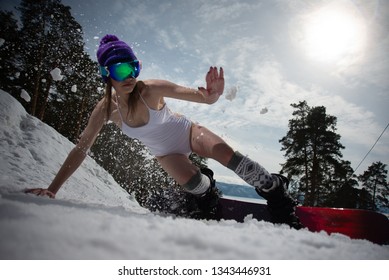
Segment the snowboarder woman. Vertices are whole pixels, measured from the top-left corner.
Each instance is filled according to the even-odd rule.
[[[97,55],[103,80],[106,84],[105,95],[98,103],[94,109],[77,145],[72,149],[53,181],[47,189],[30,189],[26,192],[53,198],[63,184],[75,171],[82,163],[104,124],[109,120],[115,123],[127,136],[138,139],[149,148],[150,152],[156,157],[162,168],[188,192],[195,196],[201,211],[210,212],[214,211],[219,197],[219,193],[215,185],[212,171],[208,169],[199,170],[188,158],[189,154],[193,152],[200,156],[213,159],[232,170],[245,181],[254,187],[260,195],[267,199],[269,208],[275,222],[285,223],[297,228],[301,225],[294,213],[295,202],[286,192],[288,180],[280,175],[270,174],[258,163],[234,150],[222,139],[206,128],[192,122],[184,116],[170,112],[165,98],[172,98],[201,103],[214,104],[224,92],[224,76],[222,68],[210,67],[205,79],[206,85],[197,89],[192,89],[164,80],[137,80],[141,67],[140,62],[127,44],[113,35],[107,35],[101,40]]]

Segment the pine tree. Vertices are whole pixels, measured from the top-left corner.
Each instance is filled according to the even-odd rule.
[[[37,1],[27,0],[22,0],[18,9],[21,13],[22,28],[17,32],[20,45],[17,65],[20,65],[20,76],[17,87],[22,88],[32,95],[31,103],[23,103],[28,111],[55,128],[62,134],[75,143],[86,124],[90,112],[101,97],[101,93],[98,89],[101,85],[101,78],[99,77],[97,63],[93,61],[85,51],[81,27],[71,14],[70,7],[64,5],[58,0],[41,0]],[[59,81],[54,78],[51,72],[55,67],[59,69],[63,78]]]
[[[389,200],[389,186],[387,180],[387,172],[386,165],[379,161],[369,166],[367,170],[362,174],[358,178],[362,184],[362,185],[369,194],[368,198],[371,200],[367,203],[367,209],[377,210],[380,206],[389,207],[388,198]]]
[[[0,34],[0,69],[2,73],[0,76],[0,83],[2,89],[9,92],[21,102],[26,102],[20,98],[20,88],[15,88],[17,84],[16,80],[17,81],[20,69],[17,66],[19,65],[18,46],[20,45],[18,33],[18,29],[17,22],[12,12],[0,11],[0,27],[1,25]]]
[[[356,177],[353,173],[350,162],[341,160],[340,162],[334,164],[334,173],[330,178],[329,175],[324,183],[326,185],[328,193],[325,198],[324,206],[343,208],[359,208],[359,191],[356,187],[358,184]]]
[[[22,0],[18,9],[21,13],[21,19],[22,27],[19,33],[21,45],[20,53],[23,67],[22,76],[22,85],[26,90],[32,94],[32,99],[30,109],[31,114],[42,119],[44,118],[50,95],[62,95],[57,90],[56,86],[59,82],[55,81],[50,73],[53,69],[57,68],[61,70],[64,78],[60,83],[65,83],[68,76],[74,72],[74,67],[80,59],[83,53],[82,28],[71,15],[70,11],[70,7],[62,5],[59,0]]]
[[[294,118],[289,121],[289,130],[286,136],[279,141],[282,145],[281,151],[285,151],[286,162],[282,166],[281,173],[287,173],[289,178],[299,181],[299,191],[304,193],[304,204],[314,206],[323,205],[330,194],[334,192],[342,186],[341,180],[345,181],[352,172],[349,162],[341,160],[342,154],[340,150],[345,148],[340,142],[340,135],[336,133],[336,117],[326,114],[326,108],[322,106],[314,107],[309,107],[305,100],[297,104],[290,105],[296,110],[293,113]]]
[[[97,63],[91,60],[88,54],[84,53],[79,54],[78,61],[69,66],[65,78],[61,81],[56,82],[55,89],[50,94],[50,106],[47,106],[45,114],[44,121],[56,128],[60,133],[70,139],[71,141],[76,142],[86,125],[90,115],[97,102],[102,98],[103,94],[101,78],[97,70],[98,68]]]

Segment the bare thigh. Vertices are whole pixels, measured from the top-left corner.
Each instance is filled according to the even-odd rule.
[[[161,157],[157,157],[157,159],[163,168],[178,184],[183,185],[187,183],[199,170],[189,159],[186,155],[177,154],[174,154]]]
[[[197,154],[202,157],[211,158],[219,162],[225,166],[228,164],[234,152],[234,151],[223,139],[206,128],[202,126],[194,124],[191,131],[191,145],[193,152]]]

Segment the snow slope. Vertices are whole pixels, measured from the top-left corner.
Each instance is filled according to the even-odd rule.
[[[73,145],[53,129],[28,114],[18,102],[6,92],[0,91],[0,146],[1,152],[0,171],[0,259],[385,259],[389,259],[389,246],[380,246],[364,240],[352,240],[342,235],[329,236],[324,233],[312,233],[306,230],[297,231],[284,226],[275,226],[269,223],[249,219],[242,224],[231,221],[197,221],[185,219],[159,216],[142,209],[133,198],[120,188],[110,175],[96,164],[91,158],[87,158],[81,167],[65,184],[58,194],[56,200],[23,194],[22,190],[31,187],[47,187]]]

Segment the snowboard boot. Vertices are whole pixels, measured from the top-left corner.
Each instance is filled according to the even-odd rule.
[[[298,218],[295,213],[295,209],[298,203],[290,195],[287,190],[289,184],[289,180],[285,177],[281,175],[277,174],[271,174],[275,182],[270,189],[262,189],[256,188],[256,192],[261,196],[267,200],[267,207],[272,219],[272,222],[280,224],[281,223],[287,224],[291,227],[297,229],[303,228],[303,226]]]
[[[215,216],[217,209],[219,198],[221,197],[221,193],[216,186],[216,182],[213,177],[214,174],[213,171],[207,168],[202,168],[200,172],[207,176],[210,180],[210,186],[207,191],[203,195],[195,196],[194,200],[195,200],[197,210],[192,213],[192,217],[200,219],[211,219]]]

